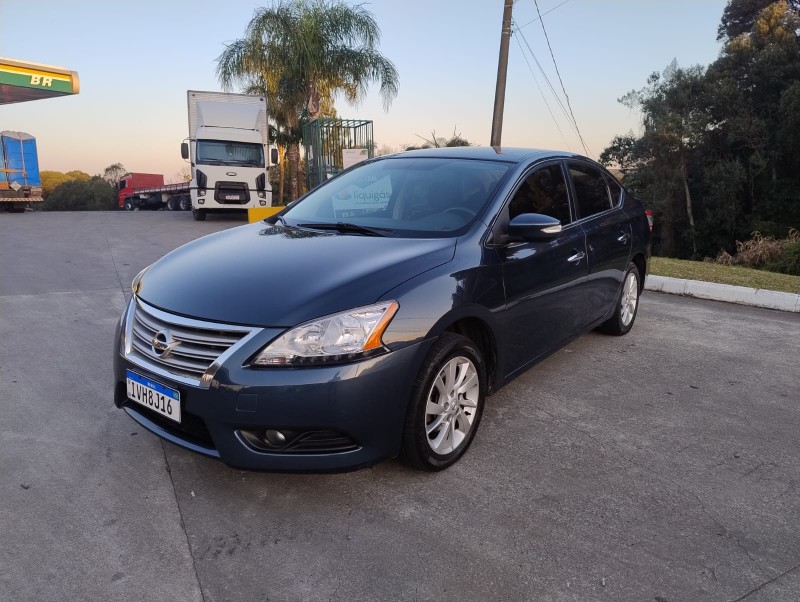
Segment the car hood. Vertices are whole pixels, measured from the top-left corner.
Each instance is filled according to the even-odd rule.
[[[388,291],[409,279],[453,259],[456,243],[454,238],[424,239],[393,238],[316,232],[269,225],[261,222],[216,233],[186,244],[157,261],[145,272],[137,291],[138,298],[160,309],[188,317],[233,324],[279,327],[288,327],[321,316],[375,302]]]

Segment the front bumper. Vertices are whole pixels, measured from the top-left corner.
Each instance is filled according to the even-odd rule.
[[[403,423],[414,380],[429,343],[423,342],[377,357],[343,365],[314,367],[254,369],[242,365],[263,342],[254,340],[229,357],[215,375],[208,388],[186,384],[152,371],[120,354],[119,334],[115,349],[115,403],[145,429],[181,447],[218,459],[235,468],[272,471],[317,472],[355,469],[397,455],[400,448]],[[127,369],[180,391],[182,423],[175,423],[127,399],[125,377]],[[262,432],[267,429],[305,433],[316,433],[296,450],[266,451],[253,445],[245,432]]]

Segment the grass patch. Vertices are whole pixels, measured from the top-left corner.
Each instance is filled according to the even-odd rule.
[[[789,275],[748,268],[735,265],[724,265],[713,263],[682,260],[652,256],[649,273],[656,275],[694,280],[792,293],[800,293],[800,276]]]

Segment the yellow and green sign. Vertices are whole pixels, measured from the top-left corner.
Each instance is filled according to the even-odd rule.
[[[79,79],[77,73],[63,68],[35,63],[24,62],[0,57],[0,104],[4,104],[79,93]]]

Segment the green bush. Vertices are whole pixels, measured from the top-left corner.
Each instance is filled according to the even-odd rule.
[[[116,208],[117,202],[115,188],[100,176],[95,176],[86,181],[74,180],[67,181],[55,187],[40,208],[45,211],[65,211],[112,210]]]
[[[775,272],[793,275],[800,275],[800,238],[785,245],[784,251],[780,257],[766,265],[764,269]]]

